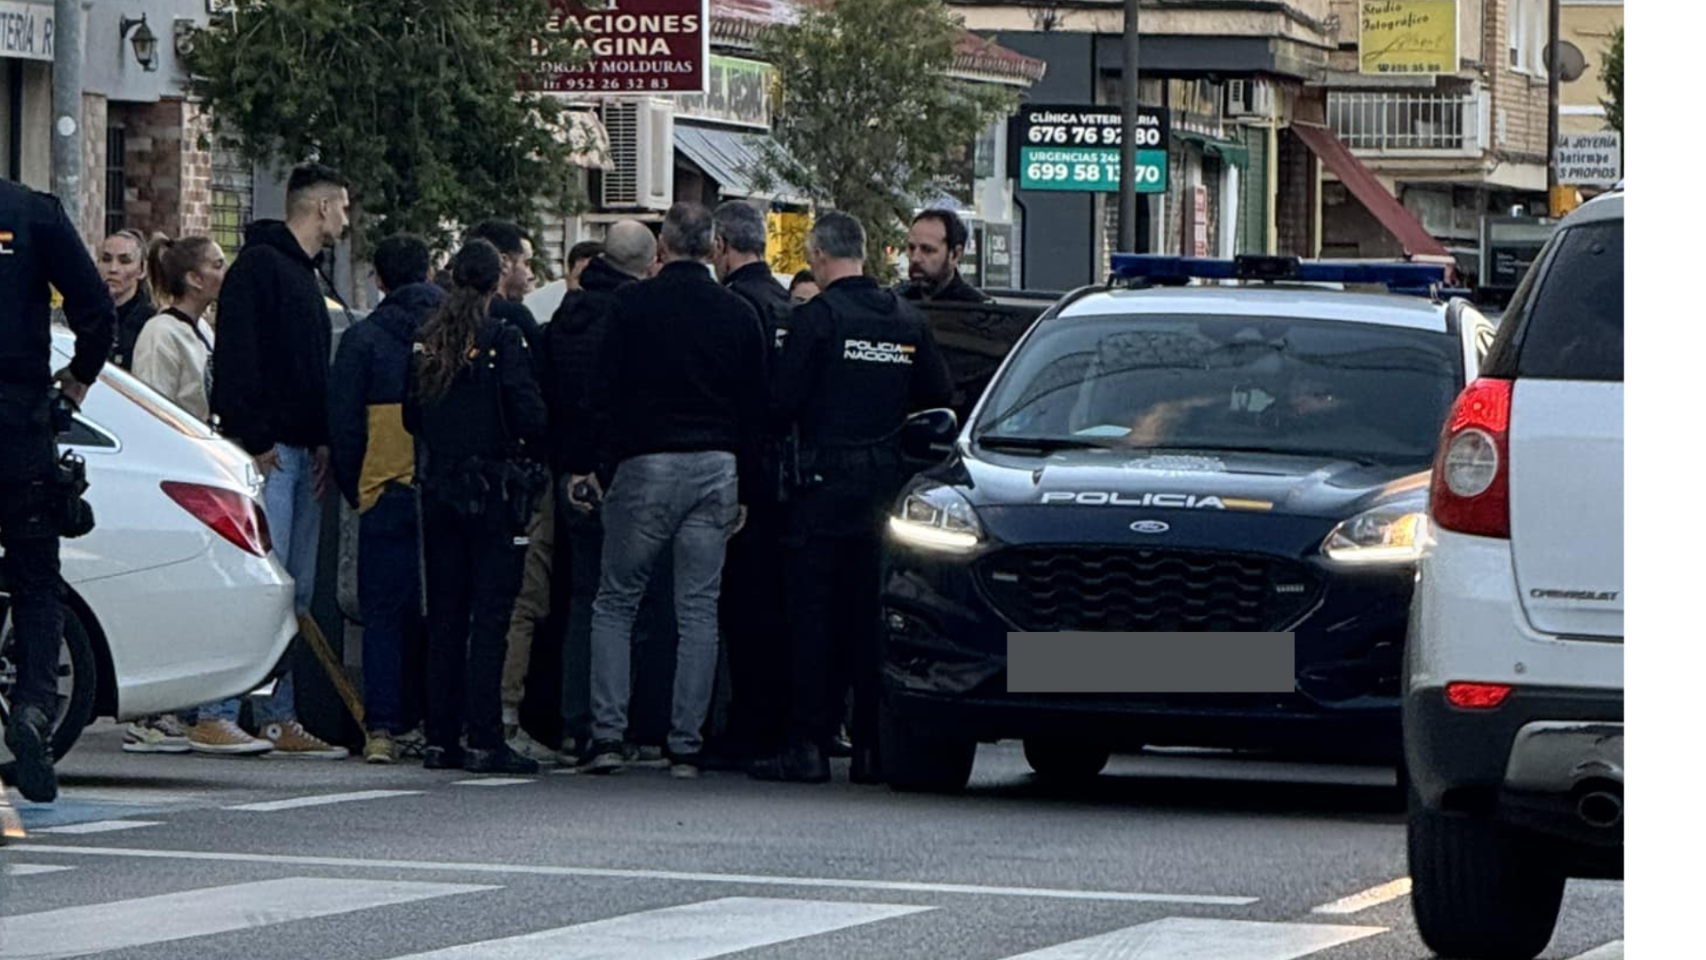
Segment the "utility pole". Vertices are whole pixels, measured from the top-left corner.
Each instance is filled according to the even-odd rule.
[[[1123,131],[1120,153],[1119,237],[1121,252],[1134,252],[1138,250],[1136,232],[1136,187],[1135,170],[1139,89],[1139,0],[1125,0],[1124,17],[1124,61],[1121,81],[1123,108]]]
[[[81,215],[83,83],[82,0],[54,0],[54,48],[52,94],[54,129],[51,144],[51,160],[53,172],[53,191],[73,223],[81,226]]]
[[[1557,151],[1560,132],[1559,114],[1560,110],[1561,40],[1561,0],[1549,0],[1548,57],[1548,132],[1547,165],[1548,207],[1553,216],[1557,216],[1559,211],[1557,168]]]

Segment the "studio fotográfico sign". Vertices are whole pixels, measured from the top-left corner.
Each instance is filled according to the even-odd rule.
[[[666,94],[706,94],[708,86],[710,52],[709,0],[553,0],[554,13],[548,30],[576,29],[576,45],[587,59],[582,65],[547,64],[542,87],[546,92],[647,95]]]
[[[1364,75],[1428,75],[1456,73],[1460,67],[1459,34],[1459,5],[1457,0],[1361,0],[1359,7],[1359,70]]]
[[[54,58],[54,6],[19,2],[15,0],[0,0],[0,58],[37,60],[51,62]]]

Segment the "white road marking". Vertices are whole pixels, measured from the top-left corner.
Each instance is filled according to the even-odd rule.
[[[528,784],[536,781],[530,778],[506,778],[492,777],[490,778],[479,778],[452,782],[453,786],[485,787],[499,787]]]
[[[40,834],[55,834],[78,835],[104,833],[161,825],[156,821],[146,821],[114,819],[35,829],[31,833]]]
[[[31,843],[19,847],[32,853],[147,859],[253,863],[308,867],[341,867],[395,871],[458,872],[475,874],[638,879],[742,885],[958,894],[1129,903],[1175,903],[1218,906],[1246,906],[1259,902],[1256,897],[992,886],[922,882],[678,872],[674,871],[437,861],[388,860],[131,848],[40,845]]]
[[[1262,922],[1182,918],[1166,918],[1005,958],[1009,960],[1104,960],[1115,957],[1125,960],[1294,960],[1338,945],[1386,932],[1384,927]]]
[[[400,790],[371,790],[355,792],[319,795],[225,807],[229,811],[274,812],[334,804],[407,796],[421,795],[424,791]]]
[[[1412,888],[1412,880],[1408,877],[1403,877],[1314,908],[1313,914],[1348,915],[1409,895]]]
[[[71,871],[74,867],[37,864],[5,864],[2,872],[12,876],[29,876]]]
[[[1625,953],[1623,940],[1619,939],[1605,944],[1570,959],[1572,960],[1623,960]]]
[[[557,960],[705,960],[934,909],[929,907],[784,899],[728,898],[629,914],[521,936],[491,940],[397,958],[392,960],[525,960],[544,956]]]
[[[0,918],[0,960],[48,960],[145,946],[440,897],[491,890],[497,887],[453,884],[306,878],[289,878],[225,886]]]

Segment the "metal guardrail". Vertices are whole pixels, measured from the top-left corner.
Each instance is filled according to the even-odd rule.
[[[1484,144],[1481,119],[1482,97],[1475,93],[1454,94],[1397,92],[1329,91],[1327,103],[1328,126],[1353,151],[1385,153],[1435,152],[1455,154],[1479,153]]]

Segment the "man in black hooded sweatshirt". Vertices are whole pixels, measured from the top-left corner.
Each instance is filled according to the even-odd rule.
[[[266,480],[263,498],[277,554],[296,584],[296,613],[308,614],[314,591],[323,495],[329,475],[328,387],[331,346],[331,320],[318,266],[322,252],[336,244],[348,227],[348,182],[332,169],[312,163],[297,167],[290,176],[286,196],[287,221],[262,220],[250,225],[244,246],[226,276],[219,301],[219,332],[213,357],[212,415],[220,432],[250,453]],[[308,733],[297,720],[292,673],[285,671],[271,697],[257,699],[254,708],[257,735],[272,742],[277,756],[342,759],[349,753]]]

